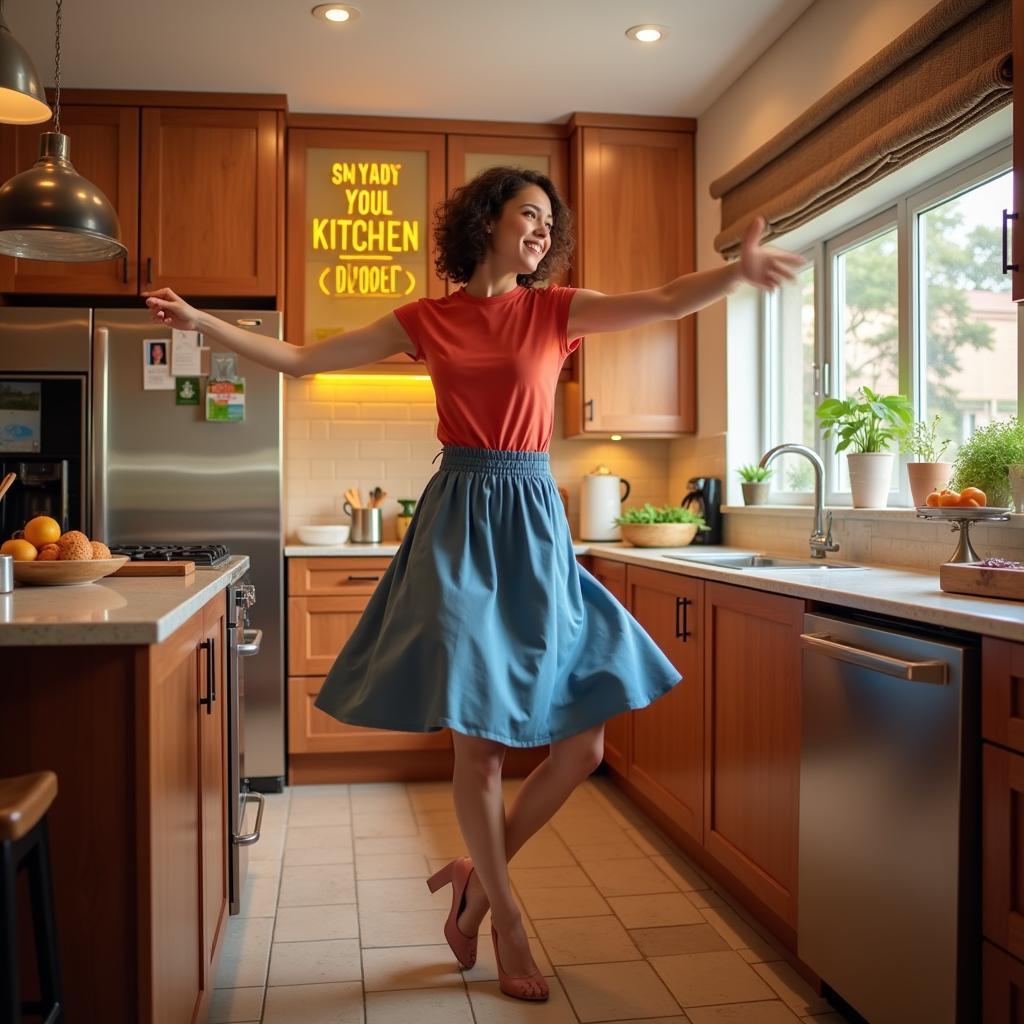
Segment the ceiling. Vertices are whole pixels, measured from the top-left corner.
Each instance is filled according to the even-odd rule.
[[[344,28],[311,17],[315,0],[63,0],[61,78],[63,87],[286,93],[291,111],[440,117],[531,122],[562,121],[572,110],[698,117],[814,0],[518,0],[509,4],[486,0],[353,0],[362,17]],[[45,84],[53,85],[55,0],[7,0],[4,7],[10,29],[31,55]],[[623,35],[630,25],[651,22],[669,27],[667,40],[648,48]]]

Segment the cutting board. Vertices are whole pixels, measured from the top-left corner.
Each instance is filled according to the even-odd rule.
[[[940,587],[943,591],[989,597],[1001,599],[1024,600],[1024,569],[986,568],[971,564],[948,563],[940,566]]]
[[[195,563],[191,561],[128,561],[118,570],[110,575],[115,577],[164,576],[185,576],[193,574],[195,570]]]

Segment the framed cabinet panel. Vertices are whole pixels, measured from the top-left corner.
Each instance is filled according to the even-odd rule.
[[[627,710],[606,721],[604,737],[604,761],[614,770],[624,776],[628,776],[631,748],[632,721],[633,711]],[[626,573],[626,565],[612,560],[593,557],[587,567],[599,582],[609,590],[622,605],[627,606]]]

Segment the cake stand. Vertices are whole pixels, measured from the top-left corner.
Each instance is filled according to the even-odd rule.
[[[954,563],[973,563],[981,560],[973,548],[969,534],[970,524],[977,522],[992,522],[1009,521],[1011,508],[991,507],[917,507],[916,514],[920,518],[950,522],[952,531],[960,533],[957,549],[949,562]]]

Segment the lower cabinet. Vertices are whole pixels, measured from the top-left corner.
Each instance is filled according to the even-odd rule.
[[[626,711],[606,721],[604,736],[604,761],[608,766],[622,774],[626,774],[631,755],[632,711]],[[599,582],[609,590],[622,605],[627,606],[626,564],[606,559],[596,558],[587,558],[581,559],[581,564],[591,572]]]
[[[1020,1024],[1024,1017],[1024,964],[989,942],[982,941],[982,1024]]]

